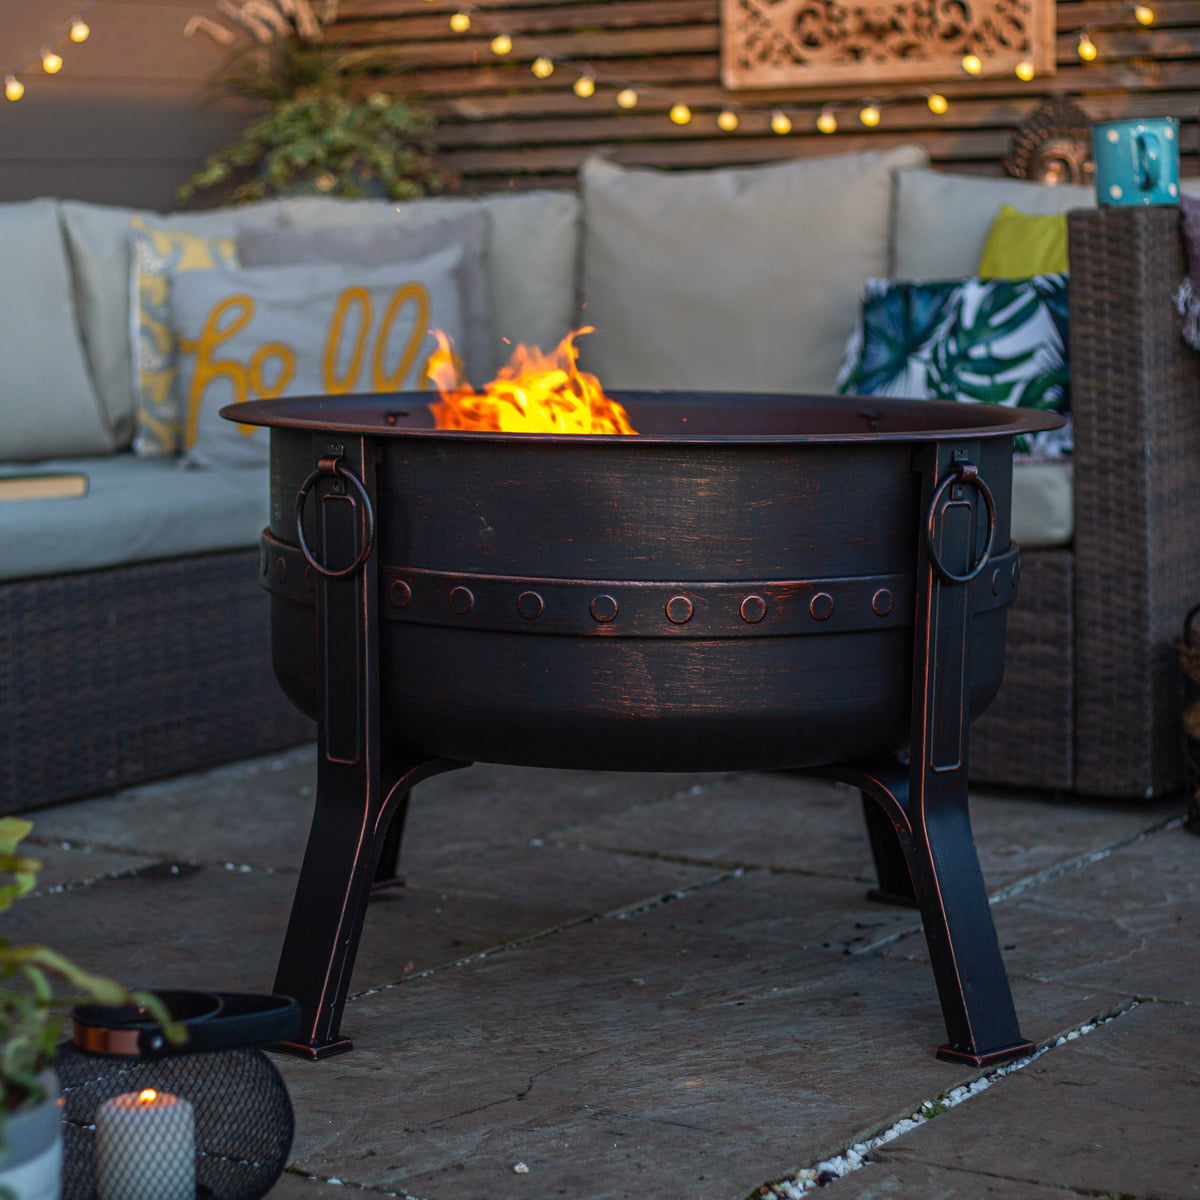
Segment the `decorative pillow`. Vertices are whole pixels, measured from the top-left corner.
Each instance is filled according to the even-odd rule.
[[[478,387],[495,376],[497,364],[493,347],[490,294],[484,265],[488,230],[486,215],[479,210],[468,210],[460,215],[418,225],[358,226],[336,226],[301,229],[248,230],[238,237],[237,253],[241,266],[252,267],[313,263],[334,263],[361,268],[398,264],[422,258],[447,246],[460,245],[460,291],[464,302],[465,342],[458,348],[464,360],[467,378]]]
[[[1029,407],[1069,414],[1069,374],[1066,353],[1068,312],[1066,275],[1059,274],[1018,281],[970,279],[927,283],[871,279],[865,287],[860,320],[849,340],[838,382],[838,391],[855,394],[950,399]],[[1070,421],[1064,428],[1016,438],[1016,453],[1043,459],[1060,458],[1072,452]]]
[[[515,343],[536,344],[549,351],[579,322],[577,284],[581,205],[578,195],[568,190],[535,189],[524,193],[490,195],[482,198],[440,197],[403,202],[341,199],[326,197],[299,197],[285,200],[284,225],[301,228],[325,225],[420,226],[473,211],[483,212],[490,226],[486,259],[490,290],[495,362],[506,362]]]
[[[131,280],[130,219],[137,216],[157,228],[191,233],[210,238],[229,236],[246,225],[258,227],[280,224],[284,200],[272,200],[256,204],[166,215],[148,210],[64,199],[60,205],[61,222],[71,266],[78,317],[84,348],[97,396],[111,424],[118,448],[130,446],[137,425],[133,359],[129,334]]]
[[[1005,203],[992,222],[976,274],[982,279],[1024,279],[1039,275],[1059,274],[1068,271],[1068,238],[1066,213],[1041,215],[1028,215]]]
[[[900,145],[887,151],[841,154],[758,166],[680,171],[619,167],[598,159],[588,160],[581,172],[584,208],[583,317],[597,332],[581,343],[581,363],[613,389],[685,388],[718,391],[829,391],[834,385],[842,348],[854,324],[865,280],[890,274],[893,177],[901,168],[925,161],[923,149]]]
[[[406,265],[371,269],[305,265],[184,271],[171,279],[173,325],[180,351],[176,395],[184,420],[184,445],[187,460],[194,465],[255,465],[267,461],[268,447],[265,429],[232,423],[218,416],[222,406],[258,398],[425,390],[427,360],[436,345],[428,330],[441,328],[459,344],[463,333],[462,302],[459,292],[460,248],[452,247]]]
[[[174,385],[178,364],[178,351],[171,313],[171,291],[174,278],[185,272],[211,269],[219,264],[236,264],[236,243],[232,237],[207,239],[191,233],[159,229],[137,216],[131,222],[132,287],[131,330],[134,362],[137,427],[133,443],[135,453],[146,458],[177,452],[181,446],[183,415]]]

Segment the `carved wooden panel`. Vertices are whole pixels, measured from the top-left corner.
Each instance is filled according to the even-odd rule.
[[[979,58],[981,76],[1011,75],[1018,63],[1029,60],[1040,76],[1054,72],[1054,0],[722,0],[723,81],[727,88],[800,87],[819,84],[862,84],[936,80],[963,76],[963,57],[971,53]]]

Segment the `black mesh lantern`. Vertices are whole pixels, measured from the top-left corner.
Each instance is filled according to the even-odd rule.
[[[189,1038],[181,1047],[168,1044],[159,1025],[144,1009],[85,1006],[75,1009],[73,1039],[61,1047],[55,1066],[62,1084],[65,1150],[63,1200],[251,1200],[266,1195],[285,1168],[295,1129],[291,1104],[282,1076],[260,1048],[295,1035],[299,1021],[298,1006],[287,997],[166,991],[157,993],[173,1019],[185,1025]]]

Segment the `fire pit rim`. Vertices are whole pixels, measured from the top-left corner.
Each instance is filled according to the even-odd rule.
[[[1007,437],[1056,429],[1065,424],[1065,417],[1047,411],[994,404],[931,399],[811,393],[706,392],[666,390],[609,391],[611,398],[636,409],[639,404],[659,402],[725,405],[758,409],[774,407],[795,409],[801,401],[853,409],[867,423],[863,429],[850,431],[713,433],[682,431],[623,434],[563,434],[441,429],[410,423],[415,414],[400,412],[395,424],[381,424],[339,416],[338,410],[360,405],[377,413],[381,398],[399,407],[408,406],[427,418],[436,393],[412,392],[298,396],[240,402],[222,407],[220,416],[236,423],[264,427],[389,437],[411,437],[520,443],[657,445],[687,443],[722,444],[843,444],[861,442],[941,441]],[[945,426],[891,429],[878,428],[876,418],[913,413],[915,405],[954,422]]]

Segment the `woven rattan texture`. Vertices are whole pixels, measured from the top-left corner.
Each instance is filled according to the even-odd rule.
[[[315,737],[315,729],[285,698],[270,667],[268,599],[258,586],[258,552],[238,551],[1,585],[0,599],[0,811],[18,811],[276,750]]]
[[[1008,635],[1004,680],[996,698],[970,731],[970,774],[973,781],[1070,791],[1074,784],[1073,723],[1072,589],[1073,557],[1069,549],[1023,553],[1020,590],[1008,614]]]
[[[1070,214],[1072,403],[1075,425],[1075,639],[1076,789],[1083,793],[1130,796],[1166,791],[1183,782],[1178,664],[1173,645],[1187,611],[1200,596],[1200,542],[1195,521],[1200,487],[1200,356],[1182,341],[1172,297],[1186,270],[1176,207],[1110,207]]]

